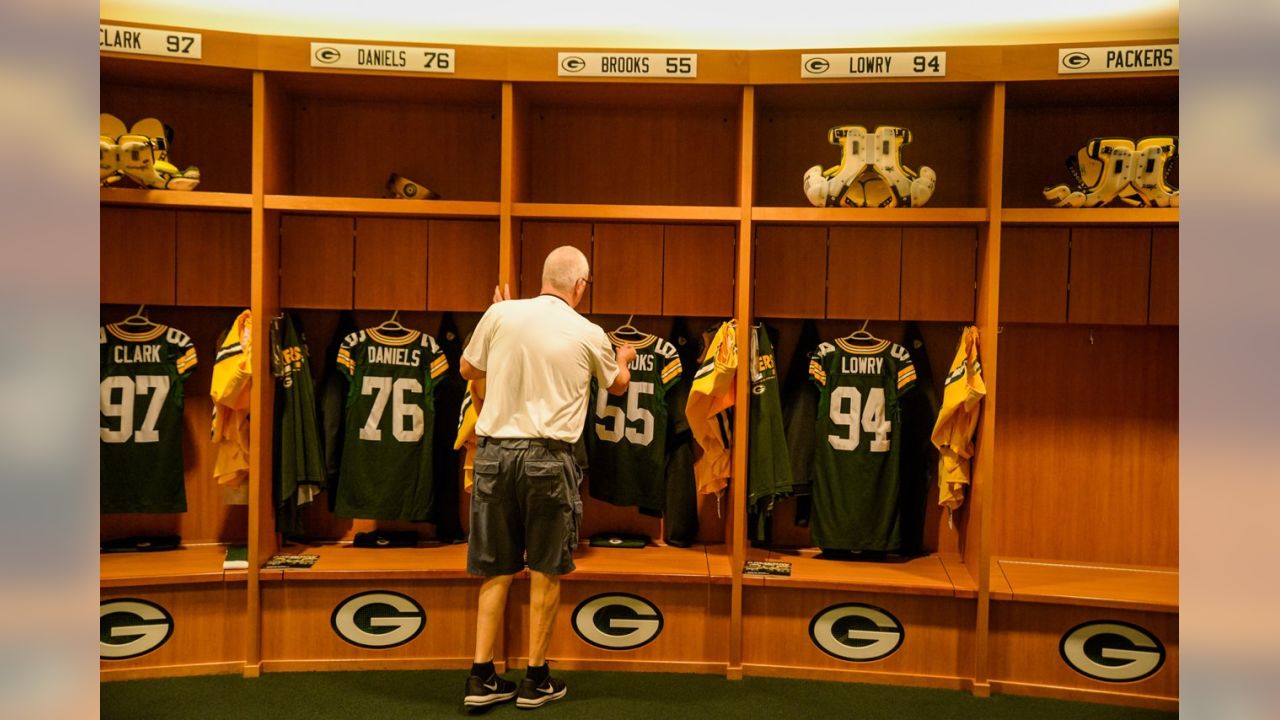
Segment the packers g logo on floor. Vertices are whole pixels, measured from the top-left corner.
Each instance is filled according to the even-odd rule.
[[[1140,626],[1118,621],[1090,621],[1077,626],[1064,634],[1059,647],[1061,656],[1068,666],[1087,677],[1104,682],[1134,682],[1151,676],[1161,668],[1167,654],[1160,640]]]
[[[149,601],[135,598],[121,598],[100,602],[100,658],[106,660],[123,660],[138,657],[156,650],[170,638],[174,629],[173,617],[162,607]]]
[[[426,618],[424,609],[413,599],[400,593],[389,591],[370,591],[351,596],[337,605],[331,617],[331,624],[335,633],[345,641],[359,647],[373,649],[385,649],[400,646],[416,638],[425,627]]]
[[[846,603],[829,607],[814,616],[808,629],[812,642],[822,651],[838,659],[856,662],[872,662],[888,657],[900,647],[905,637],[905,631],[901,623],[890,613],[878,607],[857,603]]]
[[[664,622],[663,616],[657,607],[642,597],[625,593],[605,593],[588,598],[576,607],[571,617],[571,623],[576,634],[584,641],[593,646],[608,650],[634,650],[652,642],[661,633]]]

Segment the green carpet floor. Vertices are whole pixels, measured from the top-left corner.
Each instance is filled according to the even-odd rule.
[[[567,698],[533,711],[522,711],[507,703],[480,714],[486,717],[604,718],[610,720],[651,718],[687,720],[761,717],[784,718],[856,718],[860,720],[1025,720],[1104,720],[1174,718],[1176,714],[1099,705],[1007,696],[979,699],[962,692],[844,683],[753,678],[734,683],[717,676],[699,675],[558,671],[570,686]],[[255,681],[229,676],[111,682],[101,684],[101,719],[106,720],[191,720],[220,719],[317,720],[331,718],[342,720],[394,720],[468,716],[461,703],[465,674],[460,671],[270,673]],[[517,681],[523,674],[512,670],[506,677]]]

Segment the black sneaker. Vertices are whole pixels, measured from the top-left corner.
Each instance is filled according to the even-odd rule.
[[[472,708],[485,707],[511,700],[517,693],[516,683],[506,680],[495,673],[486,680],[474,675],[469,676],[466,683],[464,705]]]
[[[517,707],[523,709],[531,709],[539,707],[547,703],[564,697],[567,692],[566,683],[549,675],[539,684],[531,678],[526,677],[520,684],[516,702]]]

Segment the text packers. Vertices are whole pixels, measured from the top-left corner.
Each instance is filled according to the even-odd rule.
[[[1109,50],[1106,55],[1106,68],[1162,69],[1174,67],[1174,52],[1172,48],[1165,47],[1163,48],[1145,48],[1117,49]]]

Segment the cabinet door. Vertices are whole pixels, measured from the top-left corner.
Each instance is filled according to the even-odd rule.
[[[1155,325],[1177,325],[1179,321],[1179,252],[1178,243],[1179,233],[1176,228],[1160,228],[1153,230],[1152,245],[1149,323]]]
[[[756,248],[753,265],[755,281],[754,298],[755,315],[759,317],[778,317],[819,318],[824,314],[826,297],[827,229],[820,227],[761,226],[757,229]]]
[[[667,225],[664,230],[663,295],[662,313],[669,316],[727,317],[733,313],[733,293],[736,275],[735,256],[735,228],[727,226],[680,225]]]
[[[540,292],[542,268],[547,255],[556,248],[565,245],[577,247],[589,260],[592,256],[592,225],[588,223],[560,222],[538,222],[523,222],[521,238],[521,267],[519,297],[526,298],[535,296]],[[592,312],[592,289],[590,285],[576,310],[584,314]]]
[[[976,230],[971,228],[904,228],[903,234],[901,318],[905,320],[948,321],[972,321],[975,315],[977,243]]]
[[[663,227],[657,224],[599,223],[594,226],[594,255],[592,259],[593,291],[592,311],[596,313],[658,315],[662,310],[663,251]]]
[[[354,219],[349,217],[323,217],[286,215],[281,218],[281,305],[287,308],[348,309],[353,308],[353,257]]]
[[[827,291],[826,317],[883,320],[895,320],[899,319],[902,248],[902,228],[866,228],[832,227],[829,232],[829,247],[826,283]]]
[[[355,225],[354,306],[359,309],[404,310],[425,310],[427,306],[427,290],[428,222],[424,220],[381,218],[358,218]]]
[[[1078,228],[1071,231],[1070,281],[1068,318],[1071,323],[1117,324],[1143,324],[1147,321],[1148,287],[1150,268],[1151,231],[1147,229],[1123,228]]]
[[[1002,229],[1000,256],[1000,320],[1006,322],[1063,323],[1067,316],[1067,292],[1070,231],[1066,228],[1011,227]]]
[[[494,286],[498,284],[499,268],[499,229],[497,221],[469,220],[431,220],[429,232],[430,237],[427,288],[428,294],[428,309],[435,311],[484,311],[491,304]]]
[[[100,208],[100,301],[105,304],[141,304],[172,305],[175,301],[175,212],[167,210],[141,210],[129,208]]]
[[[183,211],[176,214],[177,304],[185,305],[247,308],[250,303],[250,274],[251,254],[250,215],[245,213]]]

